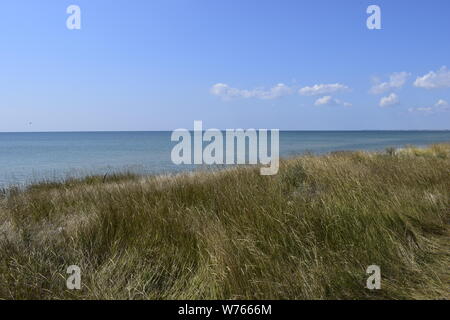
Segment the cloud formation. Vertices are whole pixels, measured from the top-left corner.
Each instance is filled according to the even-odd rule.
[[[349,87],[345,85],[337,83],[333,84],[317,84],[313,86],[310,86],[304,87],[299,90],[299,94],[306,96],[310,96],[319,95],[337,92],[340,91],[345,91],[349,90]]]
[[[441,88],[450,88],[450,70],[446,66],[442,66],[438,71],[431,71],[423,76],[416,79],[413,85],[420,88],[430,89]]]
[[[432,114],[449,111],[450,109],[449,104],[446,100],[440,99],[431,107],[423,107],[413,108],[409,108],[408,111],[412,113],[417,113]]]
[[[225,100],[228,100],[234,98],[255,98],[264,100],[268,100],[273,99],[292,94],[293,90],[285,84],[280,83],[273,87],[267,90],[260,88],[250,90],[233,88],[226,84],[222,83],[218,83],[213,85],[210,91],[212,94],[220,97]]]
[[[398,96],[394,93],[389,94],[391,95],[381,98],[379,105],[381,107],[386,107],[395,105],[399,103],[399,101]]]
[[[441,99],[437,101],[435,105],[435,107],[444,107],[444,108],[449,106],[449,103],[446,101],[442,99]]]
[[[407,110],[411,113],[424,113],[429,114],[433,113],[433,108],[431,107],[419,107],[417,108],[410,108]]]
[[[335,99],[331,96],[324,96],[322,97],[317,99],[314,104],[315,106],[336,105],[341,105],[347,107],[353,106],[351,105],[353,104],[346,102],[342,101],[338,99]]]
[[[383,93],[392,89],[396,89],[400,88],[405,84],[407,79],[411,74],[407,72],[395,72],[397,73],[392,73],[389,77],[389,81],[385,82],[379,82],[379,80],[375,79],[376,84],[372,86],[371,90],[370,88],[370,93],[375,94],[379,94]]]

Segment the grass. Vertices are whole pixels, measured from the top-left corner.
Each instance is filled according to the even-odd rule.
[[[261,176],[257,167],[243,167],[220,171],[189,173],[170,176],[138,176],[127,174],[34,184],[25,189],[11,188],[0,192],[0,299],[449,299],[450,221],[450,144],[442,144],[423,149],[409,147],[399,150],[388,150],[384,153],[340,152],[322,156],[308,155],[282,161],[278,176]],[[382,290],[366,290],[366,268],[373,263],[381,267]],[[82,290],[66,290],[66,268],[71,265],[79,265],[82,272]]]

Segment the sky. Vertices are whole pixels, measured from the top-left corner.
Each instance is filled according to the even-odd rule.
[[[4,0],[0,5],[0,132],[45,131],[131,131],[192,129],[194,120],[202,120],[204,128],[259,128],[290,130],[375,130],[450,129],[450,0],[370,0],[231,0],[225,1],[203,0]],[[368,29],[366,22],[370,15],[366,11],[369,5],[377,5],[381,11],[381,29]],[[68,29],[66,23],[70,15],[66,11],[71,4],[80,7],[81,29]]]

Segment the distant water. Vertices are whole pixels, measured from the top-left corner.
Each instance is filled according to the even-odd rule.
[[[68,133],[0,133],[0,186],[29,183],[45,179],[58,180],[69,177],[78,177],[90,174],[103,174],[126,170],[138,173],[165,173],[193,169],[188,166],[177,166],[172,163],[170,157],[172,148],[177,143],[170,140],[171,132],[73,132]],[[408,144],[419,146],[441,142],[450,142],[450,131],[327,131],[285,131],[280,133],[280,156],[285,157],[301,154],[307,151],[318,153],[342,150],[382,150],[387,147],[402,147]]]

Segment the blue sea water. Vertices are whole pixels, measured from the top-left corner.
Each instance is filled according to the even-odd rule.
[[[48,133],[0,133],[0,186],[23,184],[44,180],[59,180],[70,177],[79,177],[90,174],[103,174],[124,171],[129,171],[143,174],[175,172],[181,170],[191,170],[193,166],[178,166],[173,164],[171,160],[171,150],[177,143],[170,140],[171,132],[70,132]],[[307,152],[322,153],[341,150],[382,150],[388,147],[402,147],[409,144],[420,146],[441,142],[450,142],[450,131],[293,131],[282,131],[280,135],[280,157],[287,157]]]

